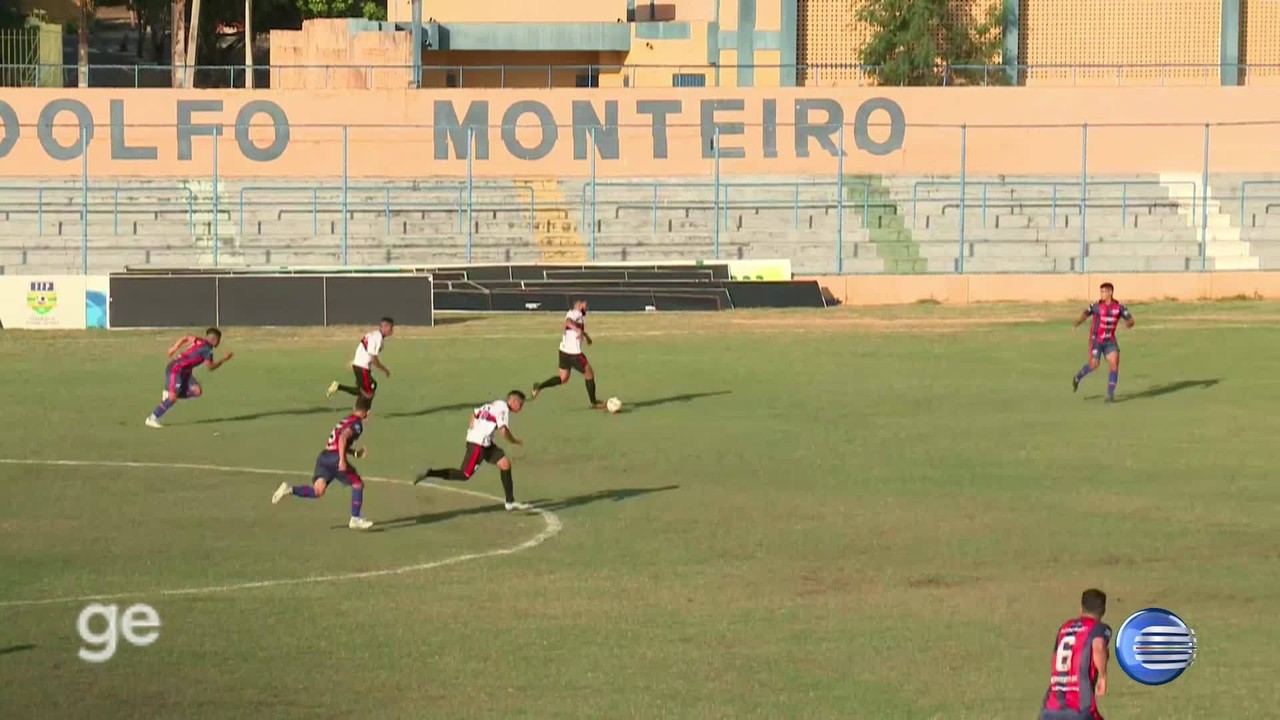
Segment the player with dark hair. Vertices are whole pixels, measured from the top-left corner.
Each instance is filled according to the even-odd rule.
[[[502,399],[495,400],[475,409],[472,414],[466,438],[466,448],[461,466],[457,468],[432,468],[418,475],[415,484],[431,479],[458,481],[468,481],[483,462],[495,463],[500,471],[507,511],[525,510],[530,509],[530,505],[515,501],[511,462],[501,448],[493,442],[494,433],[500,432],[512,444],[519,446],[524,444],[512,435],[509,428],[510,414],[520,412],[526,399],[524,393],[513,389]]]
[[[228,353],[219,360],[214,360],[213,351],[220,343],[223,334],[217,327],[209,327],[203,337],[187,335],[177,340],[168,348],[167,357],[173,358],[167,365],[165,371],[165,387],[162,393],[162,401],[145,421],[146,426],[153,428],[163,428],[159,420],[178,400],[202,397],[202,388],[193,376],[194,369],[202,364],[213,372],[233,357],[233,353]]]
[[[587,311],[587,300],[576,300],[565,316],[562,338],[559,349],[559,369],[557,375],[534,385],[530,399],[536,399],[542,390],[563,384],[569,380],[572,370],[577,370],[583,375],[590,404],[593,409],[600,409],[605,405],[597,400],[595,377],[593,369],[582,350],[582,341],[591,346],[593,341],[585,329],[585,322]]]
[[[1111,628],[1101,620],[1106,610],[1106,594],[1099,589],[1088,589],[1081,594],[1081,615],[1062,624],[1055,639],[1050,685],[1042,702],[1040,720],[1103,720],[1097,708],[1097,699],[1106,695]]]
[[[1098,367],[1101,358],[1105,357],[1109,364],[1110,371],[1107,390],[1106,403],[1113,403],[1115,390],[1118,383],[1119,359],[1119,348],[1117,338],[1117,332],[1120,320],[1126,320],[1126,328],[1134,328],[1135,321],[1127,307],[1114,299],[1114,286],[1108,281],[1100,286],[1100,300],[1086,308],[1073,325],[1073,330],[1088,318],[1093,317],[1090,333],[1090,353],[1088,361],[1074,377],[1072,382],[1073,392],[1077,390],[1082,379]]]
[[[276,504],[289,494],[299,498],[314,499],[324,496],[327,486],[335,480],[351,487],[351,516],[348,527],[354,530],[367,530],[374,524],[361,516],[363,492],[363,482],[355,466],[348,462],[347,455],[353,455],[358,459],[366,456],[367,449],[354,447],[364,431],[363,423],[367,419],[371,405],[371,399],[360,395],[356,401],[354,410],[339,422],[330,433],[322,450],[316,460],[312,484],[289,487],[289,483],[281,483],[272,496],[272,503]]]
[[[371,366],[380,369],[386,377],[390,378],[390,371],[381,361],[379,356],[385,340],[394,334],[394,320],[390,317],[382,317],[379,328],[365,334],[357,345],[352,364],[355,381],[355,385],[341,385],[338,381],[334,381],[328,386],[327,397],[340,391],[351,395],[367,397],[372,401],[378,384],[372,377]]]

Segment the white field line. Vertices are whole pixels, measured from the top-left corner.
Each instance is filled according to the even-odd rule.
[[[59,597],[45,599],[0,601],[0,608],[86,602],[134,597],[169,597],[208,594],[291,585],[345,581],[418,572],[468,561],[513,554],[534,548],[559,533],[563,527],[559,518],[552,511],[536,508],[530,509],[543,519],[545,526],[537,535],[516,545],[485,551],[464,554],[433,561],[380,570],[252,581],[224,585],[169,589],[144,590],[119,593]],[[197,464],[107,461],[0,459],[0,464],[87,467],[110,467],[220,471],[252,474],[301,476],[306,473],[282,470]],[[503,498],[468,489],[425,483],[425,487],[501,502]],[[365,481],[410,485],[409,481],[386,478],[368,477]]]

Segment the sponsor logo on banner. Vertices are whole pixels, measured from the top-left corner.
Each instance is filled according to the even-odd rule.
[[[40,316],[46,316],[54,310],[57,304],[57,296],[55,283],[51,281],[30,281],[27,297],[27,304],[31,311]]]

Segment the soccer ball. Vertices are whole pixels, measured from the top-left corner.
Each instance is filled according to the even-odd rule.
[[[609,413],[618,413],[622,407],[622,403],[620,399],[616,397],[611,397],[606,402],[606,408]]]

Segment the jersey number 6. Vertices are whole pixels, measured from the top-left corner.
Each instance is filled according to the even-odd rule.
[[[1065,674],[1070,672],[1072,663],[1075,643],[1076,639],[1074,635],[1068,635],[1061,638],[1055,654],[1055,671],[1060,674]]]

